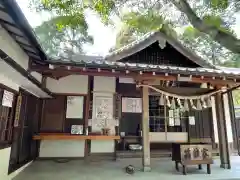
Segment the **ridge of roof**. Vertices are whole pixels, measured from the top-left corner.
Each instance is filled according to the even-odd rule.
[[[118,49],[110,53],[103,58],[106,60],[113,61],[117,61],[134,54],[135,53],[140,51],[157,41],[160,43],[160,46],[162,45],[161,43],[165,43],[167,42],[171,45],[177,50],[192,61],[197,64],[201,66],[201,67],[212,68],[216,69],[216,68],[213,64],[202,58],[192,51],[184,46],[184,45],[175,39],[157,30],[158,31],[153,31],[145,34],[145,35],[129,44]]]

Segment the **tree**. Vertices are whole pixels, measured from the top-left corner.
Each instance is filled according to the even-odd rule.
[[[226,28],[229,24],[228,17],[231,17],[235,12],[239,10],[240,3],[239,0],[178,0],[87,0],[83,1],[75,0],[44,0],[38,1],[34,0],[36,8],[43,10],[51,11],[59,15],[64,16],[65,20],[56,23],[61,27],[75,27],[80,25],[83,21],[83,13],[85,9],[91,9],[99,13],[102,18],[103,22],[109,22],[113,14],[117,15],[121,14],[124,8],[130,9],[130,13],[133,10],[141,11],[145,9],[144,8],[157,10],[162,11],[165,9],[164,13],[169,13],[173,16],[171,18],[175,17],[174,22],[178,22],[191,23],[194,28],[203,33],[208,35],[212,39],[220,44],[224,47],[235,53],[240,53],[240,40],[238,39],[231,33]],[[181,21],[180,19],[176,20],[176,15],[172,10],[174,5],[174,8],[179,10],[181,17]]]
[[[81,26],[74,28],[63,27],[60,29],[56,26],[56,22],[60,21],[58,20],[64,18],[59,16],[58,17],[54,17],[48,21],[44,22],[39,26],[35,28],[35,31],[40,41],[49,56],[50,55],[51,57],[55,56],[68,58],[72,56],[75,53],[83,53],[82,45],[85,43],[92,43],[93,41],[92,37],[88,35],[87,30],[87,25]]]
[[[226,49],[221,45],[210,38],[206,34],[202,33],[191,27],[187,27],[184,31],[184,32],[180,37],[181,41],[182,40],[186,47],[187,47],[195,52],[201,56],[205,59],[209,60],[212,64],[217,65],[222,65],[225,60],[230,58],[232,58],[231,57],[233,53],[232,53]]]
[[[121,16],[122,25],[119,32],[118,33],[116,39],[116,45],[115,49],[117,49],[123,46],[128,44],[145,34],[152,31],[158,30],[172,37],[176,37],[177,35],[173,27],[175,27],[169,21],[165,20],[165,18],[160,14],[156,11],[152,9],[146,9],[142,12],[130,12],[126,13]]]

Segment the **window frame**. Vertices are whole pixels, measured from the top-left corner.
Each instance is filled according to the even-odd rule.
[[[7,121],[5,124],[5,128],[0,127],[0,149],[3,149],[11,146],[13,138],[13,137],[14,121],[15,112],[16,104],[16,100],[19,93],[17,91],[10,88],[0,83],[0,108],[2,109],[3,107],[8,109]],[[2,106],[2,102],[4,91],[8,91],[14,94],[13,98],[12,107],[6,107]],[[2,119],[1,120],[2,112],[3,111],[0,111],[0,122]],[[3,134],[3,133],[7,133],[4,135]],[[1,137],[4,136],[5,136],[6,137]],[[6,131],[8,132],[3,132]]]

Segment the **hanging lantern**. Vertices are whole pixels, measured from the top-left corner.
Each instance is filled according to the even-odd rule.
[[[189,104],[187,99],[185,99],[184,102],[184,109],[185,111],[189,111]]]
[[[164,95],[162,93],[159,99],[159,104],[160,106],[164,106],[165,102],[164,101]]]
[[[176,103],[174,98],[172,98],[171,105],[171,109],[176,109]]]
[[[197,110],[202,110],[202,106],[201,101],[199,98],[197,101]]]
[[[190,98],[190,102],[192,109],[197,109],[195,105],[194,104],[193,100],[191,99]]]
[[[171,104],[168,96],[166,96],[166,102],[168,107],[170,108],[171,106]]]

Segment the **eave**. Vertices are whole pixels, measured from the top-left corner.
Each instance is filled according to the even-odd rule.
[[[0,24],[11,36],[19,45],[23,50],[29,57],[29,59],[32,59],[38,61],[43,61],[47,59],[47,57],[39,43],[38,43],[36,35],[35,35],[33,30],[24,15],[20,8],[15,0],[10,0],[12,1],[2,1],[0,4]]]
[[[191,77],[191,82],[202,83],[208,83],[221,85],[236,84],[240,83],[240,73],[223,72],[223,70],[202,68],[187,68],[157,65],[141,64],[126,63],[114,62],[103,61],[95,62],[97,61],[89,62],[74,62],[51,61],[53,62],[48,62],[45,66],[37,64],[32,64],[30,68],[34,71],[40,72],[47,76],[58,79],[62,77],[67,76],[73,74],[86,75],[101,76],[124,77],[132,77],[137,80],[155,79],[170,81],[178,81],[180,76],[187,77]]]

